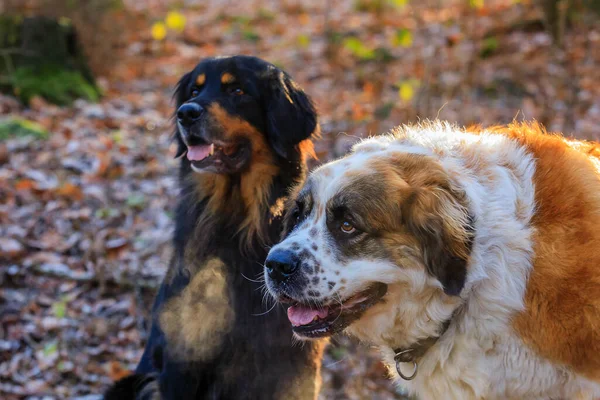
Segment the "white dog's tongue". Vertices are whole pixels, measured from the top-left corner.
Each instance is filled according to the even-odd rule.
[[[188,147],[187,156],[188,160],[193,161],[198,161],[202,160],[208,156],[210,154],[212,145],[198,145],[196,146],[190,146]]]
[[[298,304],[288,308],[287,313],[289,321],[291,322],[293,326],[300,326],[308,324],[313,321],[316,316],[320,318],[325,318],[328,314],[327,309],[314,309],[304,306]]]

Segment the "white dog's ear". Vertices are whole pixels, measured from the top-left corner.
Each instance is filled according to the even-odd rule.
[[[423,256],[428,272],[439,280],[442,284],[446,294],[455,296],[459,295],[465,283],[467,271],[467,266],[470,256],[473,238],[473,218],[464,205],[464,194],[451,189],[447,180],[415,189],[403,204],[402,211],[404,222],[420,243]]]

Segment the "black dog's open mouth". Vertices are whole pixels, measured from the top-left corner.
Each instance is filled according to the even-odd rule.
[[[292,330],[299,336],[309,338],[316,338],[329,336],[342,331],[353,322],[360,318],[366,310],[380,301],[387,291],[387,285],[382,283],[375,283],[365,290],[341,302],[319,307],[298,303],[297,302],[288,308],[287,312],[288,318],[292,325]]]
[[[191,164],[193,169],[198,172],[232,173],[239,170],[245,166],[249,158],[250,153],[249,144],[243,141],[237,142],[218,142],[189,145],[187,149],[187,157]]]

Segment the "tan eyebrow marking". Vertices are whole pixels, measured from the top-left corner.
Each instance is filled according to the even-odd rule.
[[[226,72],[222,74],[221,79],[221,83],[223,84],[227,84],[232,83],[237,79],[230,73]]]
[[[205,74],[204,73],[197,76],[195,83],[196,81],[196,85],[200,86],[204,85],[206,78]]]

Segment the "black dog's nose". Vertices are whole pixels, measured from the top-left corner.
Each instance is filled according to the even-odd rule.
[[[269,254],[265,263],[269,277],[274,280],[279,282],[284,280],[294,273],[298,269],[299,261],[291,251],[287,250],[277,250]]]
[[[204,110],[200,105],[196,103],[191,102],[181,105],[177,111],[177,116],[178,120],[182,125],[186,126],[190,125],[197,120],[198,120]]]

